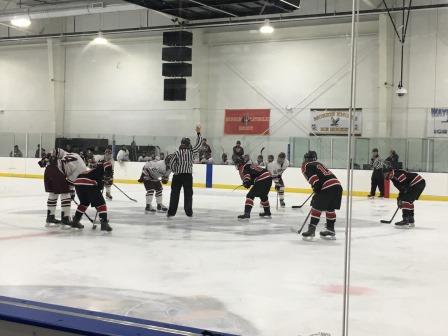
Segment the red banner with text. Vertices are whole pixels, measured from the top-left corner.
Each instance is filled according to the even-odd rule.
[[[229,135],[243,134],[258,135],[269,135],[270,119],[270,109],[226,109],[225,113],[224,134]]]

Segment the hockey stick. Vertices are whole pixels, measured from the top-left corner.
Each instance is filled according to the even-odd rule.
[[[130,197],[122,190],[115,184],[112,185],[115,187],[124,195],[130,200],[137,203],[138,202],[137,200]]]
[[[299,209],[303,207],[309,200],[314,194],[313,192],[301,205],[292,206],[292,209]]]
[[[238,186],[232,190],[232,192],[235,191],[240,188],[244,186],[245,185],[240,185]]]
[[[277,212],[279,208],[279,194],[277,190],[276,208]]]
[[[381,220],[380,222],[384,224],[388,224],[392,223],[393,220],[398,212],[400,208],[398,206],[395,212],[390,220]]]
[[[260,155],[263,155],[263,151],[265,150],[265,147],[263,147],[260,152]]]
[[[309,218],[311,214],[311,210],[310,210],[302,225],[298,231],[296,232],[299,234],[301,233]]]

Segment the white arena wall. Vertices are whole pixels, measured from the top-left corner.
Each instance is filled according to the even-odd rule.
[[[39,178],[43,178],[43,174],[44,170],[37,165],[38,159],[14,158],[0,157],[0,177]],[[421,200],[448,201],[448,174],[442,173],[419,173],[425,178],[427,185]],[[213,188],[232,189],[242,184],[238,173],[234,166],[213,165]],[[115,173],[115,182],[122,183],[135,184],[140,176],[144,163],[132,162],[121,163],[116,162],[114,167]],[[300,168],[295,167],[291,167],[284,174],[284,178],[287,188],[287,192],[306,193],[310,193],[311,189],[301,173]],[[359,196],[367,195],[370,189],[370,180],[371,172],[366,170],[354,170],[354,195]],[[194,167],[193,173],[194,177],[194,183],[196,187],[205,187],[207,165],[196,164]],[[338,176],[345,190],[347,178],[347,172],[343,169],[333,169],[332,171]],[[398,192],[391,184],[391,197],[395,196]]]

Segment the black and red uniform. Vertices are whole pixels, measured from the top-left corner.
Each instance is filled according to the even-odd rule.
[[[89,206],[95,207],[101,220],[102,230],[111,231],[111,228],[108,226],[107,209],[106,203],[102,193],[104,186],[105,167],[100,162],[95,168],[89,171],[79,174],[74,183],[75,187],[80,203],[77,208],[73,221],[75,224],[79,224],[81,217],[85,213]]]
[[[399,195],[397,199],[398,205],[402,210],[403,220],[408,221],[412,224],[414,223],[414,202],[419,199],[420,196],[425,188],[426,183],[422,176],[416,173],[409,172],[405,170],[397,169],[391,171],[390,175],[388,176],[394,185],[399,191]]]
[[[304,176],[312,187],[314,194],[311,204],[311,220],[310,225],[316,227],[319,222],[320,218],[322,212],[326,211],[326,219],[327,221],[326,228],[334,233],[334,226],[336,219],[336,209],[340,209],[343,190],[341,184],[335,175],[321,163],[317,161],[307,161],[303,163],[301,170]]]
[[[270,189],[272,185],[272,176],[270,172],[266,169],[261,167],[254,164],[245,163],[238,166],[239,173],[245,188],[250,189],[246,197],[245,205],[245,209],[244,214],[250,216],[250,215],[254,202],[255,197],[259,197],[264,210],[264,214],[268,216],[270,215],[270,208],[268,196]]]

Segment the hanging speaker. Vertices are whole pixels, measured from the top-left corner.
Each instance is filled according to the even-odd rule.
[[[162,49],[162,59],[163,61],[172,62],[179,62],[192,61],[192,49],[187,47],[166,47]]]
[[[183,31],[175,31],[171,32],[164,32],[163,35],[163,45],[170,46],[192,46],[193,42],[193,35],[191,32]]]
[[[181,62],[177,63],[163,63],[162,66],[162,75],[165,77],[191,77],[192,75],[192,64],[190,63],[186,63]]]
[[[176,78],[174,79],[164,79],[164,100],[167,101],[186,101],[186,79],[184,78]]]

